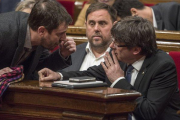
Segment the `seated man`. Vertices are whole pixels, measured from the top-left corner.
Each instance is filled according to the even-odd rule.
[[[175,113],[180,109],[180,99],[177,82],[177,78],[176,67],[171,57],[165,52],[161,50],[157,49],[156,39],[154,27],[152,25],[149,21],[140,17],[128,17],[116,23],[113,27],[111,31],[114,40],[110,46],[112,49],[112,59],[108,52],[105,57],[105,62],[99,66],[95,66],[91,67],[86,71],[66,72],[61,72],[62,76],[58,73],[45,68],[39,71],[40,81],[58,80],[65,79],[69,79],[70,77],[81,76],[94,76],[98,80],[102,80],[108,83],[110,87],[117,88],[132,90],[136,90],[142,94],[142,96],[136,99],[137,105],[133,113],[133,117],[137,120],[179,120],[180,116]]]
[[[175,2],[161,3],[160,3],[156,5],[151,7],[145,6],[138,0],[117,0],[113,6],[117,11],[119,19],[121,19],[127,16],[133,16],[135,15],[140,16],[149,20],[153,23],[153,26],[159,30],[175,30],[179,31],[180,29],[180,4]]]
[[[86,27],[86,35],[88,39],[88,43],[84,43],[77,46],[77,50],[76,52],[72,54],[71,59],[72,57],[72,65],[64,69],[64,71],[76,71],[81,70],[79,71],[86,70],[90,67],[95,65],[99,65],[101,62],[105,62],[104,61],[103,55],[104,56],[106,51],[109,52],[110,50],[109,46],[112,41],[111,32],[112,31],[110,31],[116,19],[117,15],[115,9],[108,5],[103,3],[93,3],[95,4],[91,4],[86,13],[86,23],[85,21]]]

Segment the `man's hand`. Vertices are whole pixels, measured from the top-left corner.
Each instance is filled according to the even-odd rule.
[[[13,70],[11,68],[7,67],[0,70],[0,76],[5,73],[12,72]]]
[[[112,83],[120,77],[124,77],[124,71],[122,70],[116,57],[114,51],[112,51],[113,61],[112,59],[108,52],[106,54],[104,57],[105,62],[104,63],[102,62],[101,64],[107,76],[111,83]]]
[[[59,80],[61,78],[60,74],[51,70],[47,68],[45,68],[43,69],[38,72],[39,76],[39,81],[50,81]]]
[[[72,38],[66,38],[66,40],[62,41],[61,40],[60,47],[60,54],[65,58],[69,56],[74,52],[76,51],[76,44]]]

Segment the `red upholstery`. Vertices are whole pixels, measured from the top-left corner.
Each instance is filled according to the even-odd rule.
[[[150,7],[156,5],[154,4],[146,4],[146,3],[143,5],[148,6]]]
[[[180,52],[176,51],[172,51],[170,52],[169,53],[169,54],[173,59],[175,63],[177,72],[178,80],[178,86],[180,90]]]
[[[73,19],[74,17],[74,11],[75,5],[75,1],[69,0],[56,0],[63,5],[66,9],[69,14],[70,14]],[[73,22],[72,24],[74,24]]]

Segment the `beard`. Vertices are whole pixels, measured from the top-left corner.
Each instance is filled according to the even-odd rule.
[[[47,43],[47,41],[43,36],[41,39],[41,45],[44,49],[45,48],[49,50],[53,50],[55,47],[55,45],[51,43]]]
[[[111,42],[111,40],[104,39],[102,36],[97,36],[99,37],[101,37],[97,39],[92,37],[91,38],[90,40],[89,38],[89,42],[91,46],[91,47],[96,48],[102,48],[102,47],[106,48],[108,45],[109,47],[109,45]]]

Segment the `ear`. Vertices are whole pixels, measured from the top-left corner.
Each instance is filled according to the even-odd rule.
[[[133,50],[133,54],[136,55],[140,53],[141,52],[141,48],[139,47],[134,47]]]
[[[130,10],[131,12],[132,17],[133,16],[138,15],[138,10],[135,8],[131,8]]]
[[[84,22],[85,26],[87,25],[87,21],[85,19],[85,24]]]
[[[40,28],[39,26],[37,31],[40,36],[44,36],[45,32],[47,31],[45,27],[44,26],[40,26]]]

